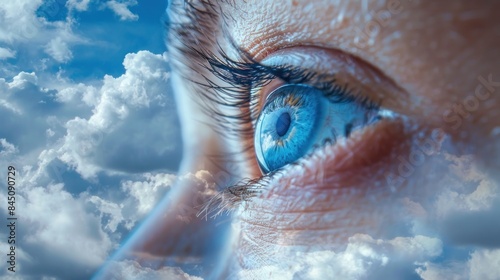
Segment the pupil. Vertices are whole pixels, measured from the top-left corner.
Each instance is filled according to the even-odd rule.
[[[279,117],[276,124],[276,131],[277,133],[280,137],[286,134],[289,129],[291,121],[290,113],[284,112]]]

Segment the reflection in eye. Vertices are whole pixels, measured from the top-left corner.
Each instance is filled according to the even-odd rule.
[[[268,173],[296,160],[310,152],[312,148],[328,142],[335,143],[339,137],[348,137],[352,130],[363,126],[375,119],[377,108],[366,106],[361,102],[359,102],[348,93],[345,88],[335,87],[329,92],[325,93],[311,86],[298,84],[299,85],[284,85],[273,91],[268,97],[256,125],[254,140],[255,149],[258,162],[262,171]]]

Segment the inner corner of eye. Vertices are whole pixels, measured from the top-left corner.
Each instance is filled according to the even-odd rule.
[[[353,131],[364,127],[378,119],[375,110],[356,98],[344,87],[340,87],[334,84],[320,89],[312,85],[302,84],[284,84],[273,89],[266,97],[255,124],[254,145],[256,157],[262,172],[266,174],[295,161],[310,153],[315,147],[330,143],[335,144],[340,138],[348,138]]]

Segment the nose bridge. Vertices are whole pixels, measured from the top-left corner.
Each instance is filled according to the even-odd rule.
[[[210,121],[195,102],[191,98],[188,92],[182,92],[182,88],[177,90],[176,94],[184,140],[184,156],[176,183],[163,199],[129,238],[109,262],[101,270],[94,279],[113,279],[113,265],[117,262],[128,260],[134,260],[142,266],[158,269],[164,266],[171,266],[189,269],[196,265],[202,269],[209,269],[214,267],[224,250],[230,219],[228,215],[221,215],[217,217],[207,217],[200,213],[220,188],[226,186],[235,180],[238,171],[228,158],[227,147],[221,144],[220,137],[210,126]]]
[[[215,194],[218,182],[222,180],[231,180],[233,175],[224,170],[225,163],[207,159],[202,152],[193,158],[185,159],[183,169],[172,189],[147,218],[130,237],[124,245],[112,259],[101,271],[95,279],[108,279],[112,276],[114,263],[126,260],[132,260],[144,267],[149,267],[153,269],[158,269],[164,266],[180,267],[188,271],[197,265],[201,269],[207,270],[216,266],[224,251],[228,234],[230,216],[222,215],[215,217],[205,216],[202,212],[203,208]],[[210,152],[217,152],[212,145],[206,145],[205,150],[210,147]],[[202,275],[211,272],[206,270]],[[199,170],[201,165],[205,170]]]

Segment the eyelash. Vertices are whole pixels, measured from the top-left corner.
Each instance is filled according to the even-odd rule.
[[[270,66],[262,64],[252,59],[250,55],[233,44],[238,54],[238,59],[232,59],[219,47],[219,56],[193,49],[204,63],[200,64],[217,78],[229,86],[219,86],[218,83],[203,75],[204,82],[191,81],[202,88],[199,93],[206,102],[201,107],[207,109],[210,116],[215,116],[218,126],[213,129],[226,138],[235,137],[253,137],[253,126],[247,125],[253,122],[252,117],[256,115],[255,108],[257,108],[258,99],[251,95],[251,91],[265,86],[275,79],[280,79],[286,84],[307,84],[321,90],[328,99],[333,103],[355,102],[369,110],[378,110],[380,103],[374,102],[359,92],[354,92],[348,85],[339,86],[336,82],[334,77],[316,73],[290,65]],[[230,212],[240,203],[258,194],[260,190],[280,169],[256,179],[245,179],[232,186],[221,188],[220,192],[204,205],[198,215],[215,217],[225,212]],[[249,110],[230,115],[219,110],[212,103],[231,108],[241,108],[248,105]],[[237,120],[237,130],[231,125],[227,125],[227,119]],[[252,149],[251,145],[243,148],[241,152],[244,153]]]
[[[208,62],[208,66],[203,66],[216,77],[230,86],[227,87],[217,86],[217,83],[204,76],[206,83],[196,83],[206,89],[200,93],[207,101],[214,102],[219,105],[232,108],[240,108],[247,105],[250,109],[256,109],[258,100],[252,97],[251,90],[263,87],[273,80],[278,79],[282,80],[286,84],[308,84],[322,91],[327,98],[333,103],[355,102],[369,110],[376,110],[380,107],[380,103],[377,103],[364,96],[359,93],[354,93],[349,85],[339,86],[336,82],[334,77],[311,72],[301,68],[289,65],[273,66],[264,65],[253,60],[250,55],[243,50],[236,47],[239,55],[238,60],[230,59],[223,50],[219,50],[220,58],[214,55],[208,55],[204,53],[200,53],[204,60]],[[256,112],[249,110],[249,113],[241,113],[234,115],[225,114],[217,110],[211,106],[203,106],[204,108],[208,107],[213,110],[209,111],[222,119],[234,119],[238,120],[239,124],[247,124],[252,122],[252,117]],[[226,136],[228,131],[236,132],[234,136],[239,137],[242,135],[253,137],[253,127],[248,127],[244,130],[236,130],[232,127],[220,126],[221,135]],[[222,124],[226,122],[216,122]]]

